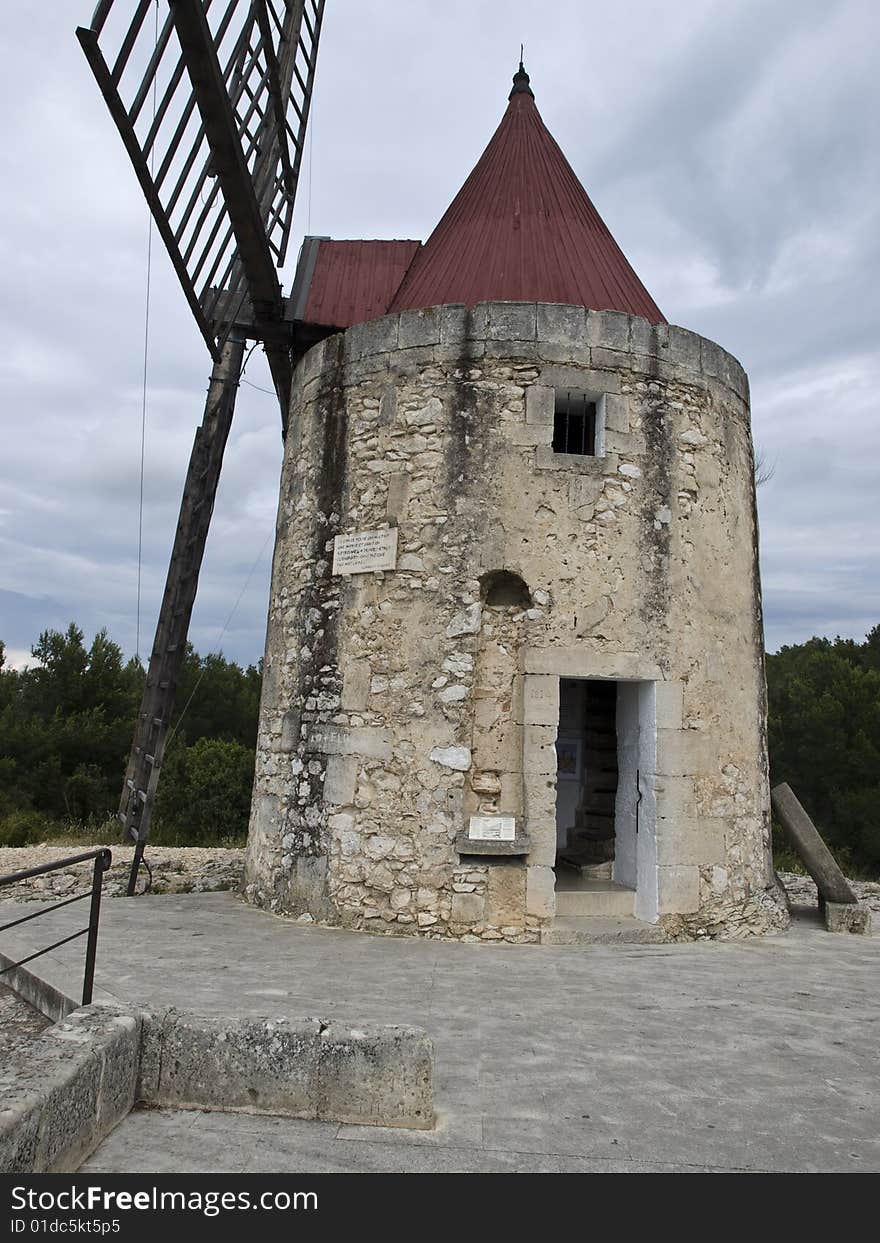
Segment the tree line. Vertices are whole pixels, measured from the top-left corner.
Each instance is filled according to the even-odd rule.
[[[144,666],[134,658],[125,662],[121,648],[102,629],[87,647],[82,630],[73,623],[63,632],[45,630],[31,650],[36,662],[21,671],[8,668],[0,641],[0,845],[20,845],[68,836],[118,836],[118,827],[107,823],[116,811],[145,679]],[[262,666],[241,667],[216,654],[201,657],[188,643],[178,686],[176,714],[172,721],[152,822],[151,839],[162,844],[208,844],[244,840],[253,774]]]
[[[146,674],[136,659],[125,661],[120,647],[102,629],[87,647],[82,630],[72,623],[65,632],[46,630],[31,650],[36,663],[21,671],[6,667],[0,641],[0,844],[21,845],[79,831],[116,833],[107,823],[116,808]],[[877,625],[864,641],[816,638],[767,656],[771,781],[789,783],[845,866],[874,876],[880,872],[880,629]],[[217,844],[244,840],[253,776],[262,663],[244,668],[215,654],[202,657],[188,644],[153,819],[152,840],[164,844]]]

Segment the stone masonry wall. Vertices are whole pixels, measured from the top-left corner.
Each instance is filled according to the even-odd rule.
[[[360,325],[311,349],[297,369],[281,487],[255,786],[245,877],[248,898],[271,909],[353,927],[470,939],[536,940],[554,913],[556,719],[559,676],[633,679],[656,684],[656,754],[644,776],[656,805],[653,915],[675,936],[783,926],[786,916],[770,871],[762,644],[747,381],[738,363],[717,346],[683,329],[570,307],[507,303],[409,312]],[[552,452],[553,392],[558,387],[590,392],[599,401],[602,455],[584,459]],[[331,573],[334,536],[397,525],[397,570],[342,578]],[[512,814],[529,850],[519,858],[462,856],[457,840],[472,813]],[[532,597],[529,607],[485,605],[485,576],[502,568],[522,577]]]

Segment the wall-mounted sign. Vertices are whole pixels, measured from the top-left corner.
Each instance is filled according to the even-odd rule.
[[[360,532],[335,536],[334,542],[332,574],[346,575],[396,569],[398,529],[394,528]]]
[[[486,816],[471,816],[469,822],[468,836],[470,840],[487,841],[513,841],[515,837],[515,817],[509,816],[484,815]]]

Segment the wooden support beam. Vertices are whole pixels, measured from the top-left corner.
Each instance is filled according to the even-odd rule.
[[[226,341],[211,376],[202,424],[196,431],[182,498],[179,517],[143,695],[121,797],[119,815],[127,837],[135,842],[136,848],[128,888],[129,895],[134,893],[140,861],[148,835],[152,809],[162,764],[197,586],[224,453],[233,415],[244,352],[244,336],[235,333]]]
[[[772,808],[791,845],[798,855],[817,886],[821,901],[842,904],[853,904],[857,902],[857,898],[830,851],[815,826],[787,783],[782,783],[771,790],[771,802]]]

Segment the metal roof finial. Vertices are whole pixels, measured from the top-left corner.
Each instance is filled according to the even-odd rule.
[[[517,72],[513,78],[513,87],[508,98],[512,99],[515,94],[521,93],[525,93],[534,98],[534,94],[529,85],[530,81],[529,76],[524,69],[523,58],[524,47],[521,43],[519,67]]]

